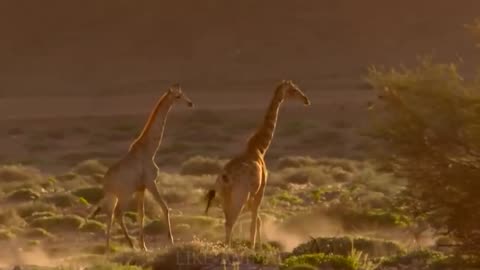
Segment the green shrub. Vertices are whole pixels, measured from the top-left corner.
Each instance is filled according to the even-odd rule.
[[[211,228],[220,223],[222,223],[220,219],[207,216],[198,216],[183,215],[179,216],[173,216],[172,219],[172,223],[175,224],[187,224],[191,226],[193,228]]]
[[[207,157],[199,156],[194,156],[185,161],[181,166],[181,174],[186,175],[201,175],[216,174],[220,173],[224,165],[224,161]]]
[[[91,204],[95,204],[99,202],[103,197],[104,196],[104,192],[102,187],[92,187],[94,186],[90,187],[80,188],[73,191],[72,194],[78,197],[83,198],[89,202]]]
[[[310,269],[306,266],[316,267],[320,267],[328,269],[343,270],[359,270],[358,265],[355,260],[349,257],[339,255],[318,253],[320,254],[308,254],[297,256],[293,256],[286,259],[282,264],[280,269],[295,269],[294,267],[301,266],[305,268],[302,269]]]
[[[351,254],[352,248],[372,257],[379,257],[400,254],[402,251],[401,247],[397,244],[391,241],[362,238],[338,237],[319,237],[302,244],[295,248],[292,252],[293,255],[299,255],[320,253],[331,254],[346,256]]]
[[[101,233],[105,232],[106,228],[106,225],[100,222],[92,220],[87,220],[80,228],[80,230],[83,232],[96,233]]]
[[[430,269],[427,267],[433,263],[433,262],[441,260],[447,257],[441,253],[435,251],[423,249],[422,250],[418,250],[404,254],[400,254],[395,256],[392,256],[384,259],[381,264],[381,267],[393,267],[404,266],[408,265],[413,266],[419,269]]]
[[[294,194],[290,193],[287,191],[282,191],[274,196],[273,199],[274,203],[283,202],[285,202],[291,205],[296,205],[304,203],[304,202],[301,198]]]
[[[40,196],[37,192],[36,192],[30,189],[23,188],[12,192],[6,196],[6,200],[10,202],[24,202],[33,201],[41,197]]]
[[[81,217],[74,215],[66,215],[64,216],[42,217],[34,219],[30,222],[30,226],[38,228],[42,228],[50,232],[55,232],[53,233],[62,232],[75,231],[79,229],[83,224],[83,220]]]

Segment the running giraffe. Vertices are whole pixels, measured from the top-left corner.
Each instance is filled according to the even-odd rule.
[[[104,197],[97,205],[88,218],[92,218],[101,210],[102,206],[106,208],[109,218],[107,222],[106,243],[107,253],[110,247],[110,236],[115,214],[117,216],[123,232],[131,247],[135,247],[125,225],[123,217],[124,212],[133,194],[137,193],[137,203],[138,219],[140,230],[140,241],[141,249],[146,250],[143,227],[144,223],[144,196],[145,190],[149,191],[162,208],[167,226],[168,239],[173,244],[169,211],[167,204],[159,192],[155,183],[158,175],[158,168],[154,161],[158,149],[161,143],[168,114],[174,104],[180,102],[186,103],[189,107],[193,107],[193,104],[187,96],[182,92],[181,88],[178,84],[174,84],[168,90],[158,101],[151,113],[140,135],[134,140],[125,156],[111,167],[109,169],[105,175],[103,180],[104,190]]]
[[[259,207],[263,197],[267,179],[267,170],[264,158],[267,151],[273,138],[278,116],[279,109],[284,100],[289,99],[297,99],[304,103],[304,105],[309,105],[310,101],[302,91],[291,81],[282,81],[276,89],[269,105],[264,119],[261,125],[248,141],[245,151],[228,162],[224,167],[222,172],[217,178],[214,189],[210,190],[206,196],[207,202],[205,213],[207,214],[212,201],[217,193],[219,193],[225,217],[226,243],[231,246],[232,231],[234,224],[246,203],[252,212],[250,232],[251,248],[255,247],[257,232],[260,238],[261,221],[258,213]]]

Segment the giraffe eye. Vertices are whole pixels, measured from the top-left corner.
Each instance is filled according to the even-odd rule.
[[[180,99],[181,97],[182,96],[178,95],[177,94],[176,99]]]

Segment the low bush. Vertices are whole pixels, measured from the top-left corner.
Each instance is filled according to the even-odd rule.
[[[216,174],[220,173],[222,169],[225,162],[220,160],[202,156],[194,156],[185,161],[181,166],[181,174],[186,175],[207,175]]]
[[[346,256],[351,254],[352,248],[372,257],[376,257],[396,255],[402,253],[402,248],[394,242],[390,241],[373,239],[363,238],[337,237],[319,237],[302,244],[295,248],[292,252],[293,255],[300,255],[320,253],[331,254]]]
[[[81,217],[74,215],[66,215],[64,216],[41,217],[34,219],[30,222],[30,226],[37,228],[41,228],[46,230],[50,232],[58,233],[65,232],[73,232],[79,229],[83,224],[83,220]]]
[[[84,232],[95,233],[104,233],[106,229],[106,225],[100,222],[92,220],[88,220],[80,227],[80,231]]]
[[[381,268],[394,267],[400,267],[400,266],[404,267],[409,266],[410,268],[421,269],[430,269],[429,266],[436,262],[441,260],[447,257],[441,253],[429,250],[416,250],[416,251],[389,257],[384,259],[381,264]]]
[[[38,212],[56,212],[56,207],[50,204],[44,202],[36,201],[34,202],[28,203],[20,205],[17,207],[17,211],[19,215],[23,218],[27,218],[33,215],[33,213]]]
[[[90,159],[92,160],[86,160],[81,162],[74,166],[73,170],[72,171],[77,174],[90,176],[92,175],[101,174],[105,174],[108,168],[98,160],[94,160]]]
[[[222,222],[220,219],[207,216],[197,216],[183,215],[181,216],[176,216],[172,217],[172,220],[173,224],[186,224],[190,225],[193,229],[197,228],[201,229],[212,228]]]
[[[357,262],[350,257],[332,254],[327,254],[320,253],[316,254],[308,254],[297,256],[293,256],[286,259],[282,264],[280,269],[290,270],[293,269],[316,269],[323,268],[321,269],[344,270],[359,270]]]

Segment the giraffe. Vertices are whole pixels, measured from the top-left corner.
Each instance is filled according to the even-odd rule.
[[[168,239],[173,244],[173,237],[171,232],[171,228],[169,210],[167,204],[159,192],[155,183],[159,170],[154,160],[158,149],[161,143],[168,114],[174,104],[180,102],[186,103],[188,107],[193,107],[192,101],[183,93],[179,84],[173,84],[159,99],[151,112],[147,121],[140,135],[134,140],[125,156],[107,170],[103,180],[104,197],[93,209],[88,218],[93,218],[105,206],[109,218],[107,222],[106,241],[106,249],[108,253],[110,246],[110,233],[116,215],[121,226],[123,233],[132,249],[134,245],[125,225],[123,217],[124,212],[133,194],[136,193],[138,217],[140,232],[139,238],[141,247],[146,252],[143,227],[144,223],[144,200],[145,190],[149,191],[160,205],[162,209],[167,227]]]
[[[273,138],[277,121],[280,105],[287,99],[296,99],[302,101],[306,107],[310,102],[308,98],[291,80],[285,81],[284,79],[276,88],[263,121],[260,126],[247,142],[246,149],[227,163],[217,178],[213,189],[209,190],[206,196],[207,205],[204,213],[208,215],[208,210],[217,192],[220,198],[225,217],[225,241],[228,246],[231,246],[232,230],[238,217],[245,205],[251,212],[250,240],[251,248],[255,248],[257,233],[260,234],[261,222],[258,212],[260,204],[262,200],[267,180],[267,170],[264,158],[267,151]]]

